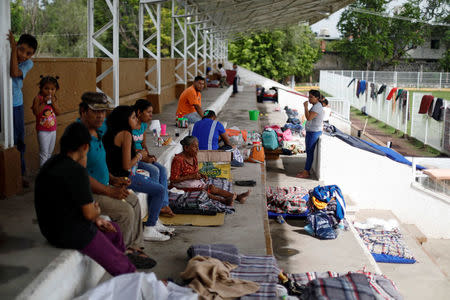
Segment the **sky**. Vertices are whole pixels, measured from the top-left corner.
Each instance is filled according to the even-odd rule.
[[[341,15],[341,13],[346,9],[344,8],[334,13],[327,18],[320,21],[310,26],[312,31],[318,33],[319,33],[321,29],[327,28],[329,32],[331,38],[336,38],[340,37],[340,33],[337,28],[337,24]],[[400,5],[405,2],[407,1],[405,0],[394,0],[396,1],[392,1],[391,0],[387,7],[394,7]]]

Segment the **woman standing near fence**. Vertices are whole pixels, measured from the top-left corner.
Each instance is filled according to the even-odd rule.
[[[305,126],[306,132],[306,136],[305,140],[307,157],[304,170],[296,175],[299,178],[309,178],[312,165],[314,157],[314,153],[317,142],[319,138],[322,133],[324,112],[322,105],[319,100],[320,98],[320,92],[316,90],[309,90],[309,100],[304,102],[305,117],[307,121]],[[313,104],[312,108],[308,111],[308,103]]]

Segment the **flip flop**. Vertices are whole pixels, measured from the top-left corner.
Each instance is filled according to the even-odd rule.
[[[138,255],[140,254],[133,253],[129,253],[131,254],[127,254],[127,256],[131,263],[138,269],[148,269],[152,268],[157,265],[156,261],[149,257],[143,257]]]
[[[235,181],[235,184],[238,186],[255,186],[256,184],[257,183],[253,180],[244,180],[240,181]]]

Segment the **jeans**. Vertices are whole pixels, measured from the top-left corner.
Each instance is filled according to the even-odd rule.
[[[238,77],[236,76],[233,81],[233,94],[238,93]]]
[[[22,175],[25,175],[26,168],[24,154],[25,156],[25,142],[24,140],[25,136],[24,113],[24,109],[23,105],[19,105],[21,106],[17,106],[13,107],[13,117],[14,139],[14,144],[16,145],[17,149],[20,153],[21,161],[21,169]]]
[[[152,163],[148,163],[140,161],[138,164],[138,168],[141,169],[148,171],[150,175],[150,179],[157,183],[161,184],[167,190],[164,192],[163,203],[163,207],[170,205],[169,204],[168,197],[168,193],[167,189],[168,185],[167,181],[167,171],[165,167],[157,162]]]
[[[145,226],[155,226],[159,216],[160,211],[163,206],[164,193],[167,193],[167,188],[160,184],[154,181],[147,177],[140,174],[136,174],[130,177],[131,183],[130,188],[136,192],[147,193],[148,214],[148,218],[146,222],[145,221]]]
[[[312,165],[314,158],[314,153],[317,142],[319,138],[322,133],[322,131],[312,132],[308,132],[307,130],[305,140],[306,148],[306,152],[307,156],[305,166],[305,170],[309,172],[312,166]]]
[[[197,122],[198,121],[202,120],[202,117],[198,114],[199,113],[195,111],[195,112],[190,113],[183,116],[183,117],[188,119],[188,123],[192,123],[193,124]]]

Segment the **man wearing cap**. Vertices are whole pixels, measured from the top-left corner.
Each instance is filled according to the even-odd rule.
[[[107,166],[105,149],[103,145],[102,138],[106,130],[106,126],[104,123],[106,115],[106,111],[114,108],[103,93],[87,92],[81,96],[82,101],[79,105],[80,121],[87,127],[91,135],[90,147],[87,156],[87,170],[90,177],[90,181],[91,187],[95,201],[99,203],[101,211],[119,225],[123,235],[124,242],[130,251],[137,250],[142,246],[142,231],[141,212],[139,202],[137,196],[133,193],[131,193],[126,189],[130,182],[127,178],[122,178],[116,177],[110,174]]]
[[[181,95],[179,100],[176,115],[177,113],[177,117],[182,117],[187,118],[189,123],[194,123],[202,119],[203,113],[201,106],[201,92],[205,86],[205,82],[204,78],[200,76],[196,76],[193,83],[189,88],[185,89]]]

